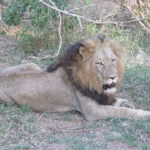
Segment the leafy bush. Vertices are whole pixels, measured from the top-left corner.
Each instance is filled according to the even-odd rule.
[[[54,45],[58,44],[57,31],[57,29],[56,31],[58,13],[44,5],[40,2],[36,0],[12,0],[10,5],[3,13],[2,18],[3,16],[3,21],[8,25],[12,26],[13,25],[15,26],[21,24],[22,22],[22,18],[25,13],[28,12],[29,16],[30,22],[25,22],[22,24],[24,24],[26,28],[22,33],[18,35],[17,49],[21,49],[22,50],[26,53],[31,53],[35,55],[42,49],[47,49],[48,47],[52,49],[56,48]],[[68,4],[67,0],[53,0],[54,3],[61,9],[65,9],[68,5]],[[73,23],[66,19],[63,23],[65,24],[66,28],[63,28],[66,30],[70,28],[72,28]],[[51,47],[50,44],[50,40],[51,42]],[[67,23],[68,21],[68,25],[67,27]]]
[[[3,19],[6,24],[11,25],[16,25],[20,24],[21,20],[21,17],[26,13],[24,12],[29,12],[29,16],[31,21],[32,26],[37,28],[40,29],[44,28],[47,23],[52,16],[52,18],[55,17],[56,19],[56,15],[55,11],[52,10],[47,7],[40,2],[36,0],[12,0],[10,5],[3,13]],[[66,8],[68,4],[66,0],[54,0],[52,1],[56,3],[56,5],[62,9]]]
[[[20,24],[20,18],[24,13],[26,10],[26,3],[21,2],[24,0],[18,0],[20,1],[16,0],[14,0],[10,3],[12,4],[4,11],[3,15],[3,19],[6,24],[11,25],[16,25]]]

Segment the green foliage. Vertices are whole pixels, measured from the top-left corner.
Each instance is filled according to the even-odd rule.
[[[30,17],[32,26],[38,28],[36,29],[40,29],[44,28],[48,20],[49,15],[48,12],[48,8],[46,6],[42,5],[41,4],[39,1],[31,0],[30,1],[28,5],[28,9],[30,13]]]
[[[16,25],[20,24],[21,20],[21,17],[26,13],[24,12],[29,12],[29,16],[31,21],[32,26],[38,29],[40,29],[44,28],[47,24],[47,23],[51,17],[57,17],[57,15],[54,10],[52,10],[47,7],[40,2],[36,0],[12,0],[10,5],[3,13],[3,19],[6,24],[11,25]],[[68,4],[66,0],[54,0],[52,1],[62,9],[66,8]]]
[[[4,35],[5,33],[1,28],[0,31],[0,37]]]
[[[85,4],[88,5],[90,5],[92,2],[92,0],[85,0]]]
[[[76,25],[77,27],[78,22],[77,18],[71,17],[66,17],[63,23],[63,25],[65,32],[67,32],[71,30],[75,29]]]
[[[4,11],[3,15],[3,19],[6,24],[11,25],[16,25],[20,24],[20,18],[24,13],[26,11],[26,7],[27,7],[26,3],[23,3],[23,0],[14,0],[10,3],[12,4]]]
[[[149,150],[150,148],[150,146],[146,143],[147,144],[143,144],[141,147],[141,150]]]
[[[49,49],[53,50],[58,48],[58,39],[56,27],[57,27],[58,19],[58,13],[44,5],[40,2],[36,0],[13,0],[10,5],[3,13],[3,19],[6,24],[11,25],[18,25],[22,22],[21,20],[23,15],[27,12],[28,12],[30,21],[31,22],[27,23],[25,21],[24,26],[27,28],[19,34],[18,35],[18,40],[16,46],[17,49],[22,50],[27,54],[31,54],[36,55],[44,49]],[[62,27],[64,32],[69,32],[75,27],[77,23],[77,19],[75,19],[71,17],[68,18],[66,17],[63,22],[63,23]],[[68,4],[67,0],[53,0],[54,4],[61,9],[65,9],[68,5]]]

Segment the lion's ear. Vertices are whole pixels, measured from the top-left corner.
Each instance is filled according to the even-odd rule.
[[[81,43],[84,45],[85,49],[86,47],[89,51],[93,52],[95,48],[95,42],[93,40],[89,39],[85,40]]]
[[[90,55],[94,52],[95,48],[95,43],[91,40],[90,39],[82,41],[82,45],[84,45],[79,48],[79,53],[82,55],[83,59],[84,60],[88,58],[90,56],[92,56]]]
[[[79,49],[79,53],[83,56],[85,51],[85,47],[83,46],[82,45]]]

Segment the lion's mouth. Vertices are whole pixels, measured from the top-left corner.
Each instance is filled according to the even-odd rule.
[[[113,84],[104,84],[103,87],[104,90],[110,89],[115,87],[116,85],[116,83],[111,83]]]

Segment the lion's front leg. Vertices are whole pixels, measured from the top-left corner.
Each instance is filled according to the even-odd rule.
[[[135,108],[132,102],[131,102],[126,99],[122,99],[116,98],[116,100],[114,104],[113,105],[113,106],[122,107],[126,107],[130,108],[135,109]]]
[[[134,109],[123,107],[119,107],[107,105],[99,105],[98,103],[91,99],[85,96],[78,91],[76,91],[76,95],[78,98],[81,108],[81,112],[87,120],[97,120],[111,118],[120,118],[133,119],[138,120],[150,118],[150,111],[145,111],[138,109]]]

